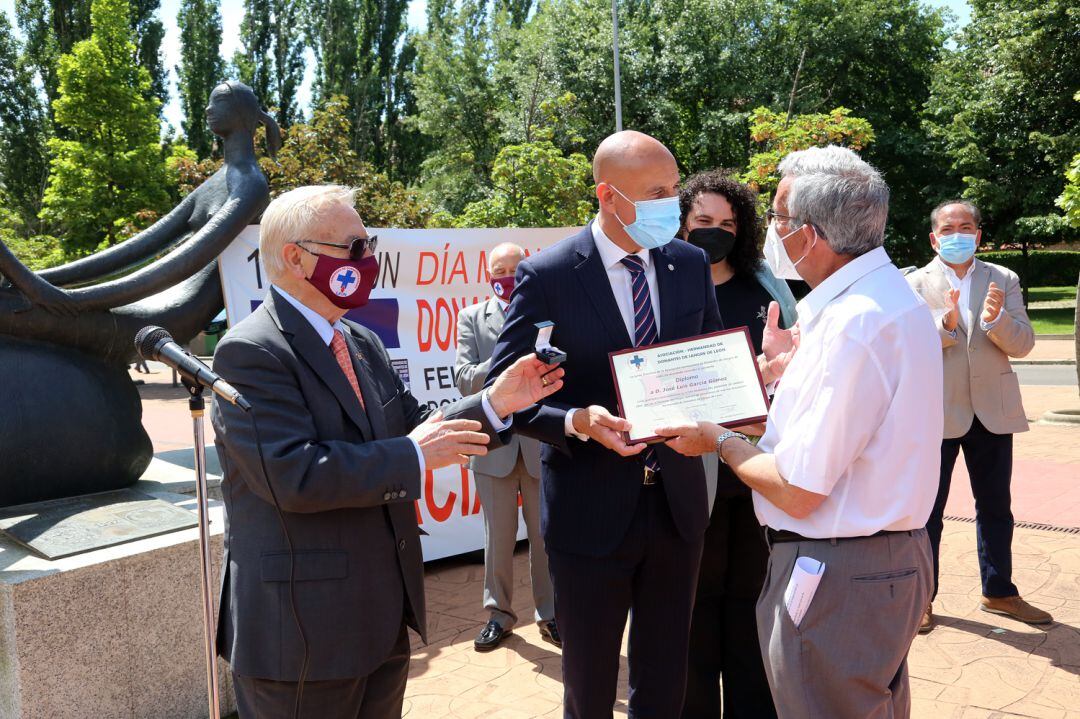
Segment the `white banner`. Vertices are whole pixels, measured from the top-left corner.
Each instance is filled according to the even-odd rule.
[[[576,232],[573,228],[523,229],[408,230],[368,228],[379,240],[377,252],[381,273],[368,305],[346,315],[377,333],[389,351],[394,367],[417,399],[433,408],[451,403],[460,397],[453,380],[457,335],[457,320],[460,309],[487,299],[492,295],[487,268],[487,252],[501,242],[516,242],[531,255]],[[422,540],[426,561],[481,549],[484,541],[481,508],[471,471],[452,467],[426,473],[423,484],[423,500],[416,502],[417,520],[427,534]],[[249,226],[220,256],[226,310],[230,327],[248,315],[263,301],[268,284],[258,257],[258,226]],[[524,521],[519,521],[519,539],[525,536]]]

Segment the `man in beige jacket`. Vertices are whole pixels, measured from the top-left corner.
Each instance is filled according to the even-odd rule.
[[[1034,333],[1025,310],[1018,276],[1007,268],[981,261],[973,256],[981,237],[979,208],[967,201],[948,201],[932,211],[930,241],[938,257],[907,277],[913,288],[933,304],[943,304],[945,309],[937,321],[943,349],[945,419],[938,495],[927,528],[933,551],[935,576],[934,595],[937,591],[942,520],[958,451],[962,448],[976,505],[976,532],[983,596],[981,609],[1032,624],[1051,623],[1051,615],[1024,602],[1012,580],[1012,540],[1011,485],[1013,433],[1028,431],[1017,375],[1012,370],[1009,358],[1026,356],[1034,346]],[[926,610],[919,632],[924,634],[933,628],[932,604]]]

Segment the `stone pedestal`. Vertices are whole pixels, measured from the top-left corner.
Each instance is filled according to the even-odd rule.
[[[0,719],[92,718],[97,719],[194,719],[208,716],[200,600],[198,534],[195,528],[52,561],[44,560],[5,538],[0,538]],[[135,488],[186,508],[195,509],[195,498],[175,491],[192,482],[191,473],[156,461],[148,473],[153,481],[141,481]],[[223,515],[220,503],[214,502],[210,512],[216,597],[222,550]],[[234,711],[234,699],[226,665],[218,660],[222,715]]]

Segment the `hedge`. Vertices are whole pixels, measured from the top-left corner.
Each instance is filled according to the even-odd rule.
[[[1027,268],[1021,250],[979,252],[977,257],[983,261],[1005,266],[1018,274],[1024,287],[1073,286],[1077,284],[1080,273],[1080,251],[1066,251],[1034,250],[1030,251],[1027,260]]]

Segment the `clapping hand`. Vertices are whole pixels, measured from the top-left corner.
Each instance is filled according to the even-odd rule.
[[[769,303],[766,326],[764,330],[762,343],[763,353],[759,358],[759,363],[763,376],[764,381],[768,383],[778,380],[782,375],[793,358],[798,348],[800,341],[800,332],[797,324],[789,330],[785,330],[779,327],[780,308],[778,303],[774,301]]]
[[[959,289],[948,290],[946,303],[948,310],[944,316],[942,321],[942,325],[945,330],[951,332],[955,330],[958,324],[959,318],[959,310],[958,308],[960,293]]]
[[[1004,303],[1004,291],[993,282],[991,282],[984,303],[982,317],[982,321],[988,324],[993,323],[999,316]]]

